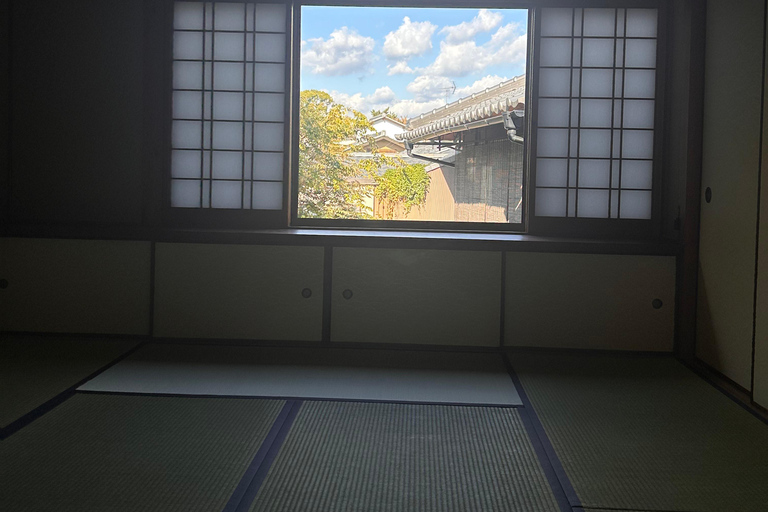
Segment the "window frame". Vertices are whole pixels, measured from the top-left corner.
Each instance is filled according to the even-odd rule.
[[[173,33],[174,0],[152,3],[152,11],[162,10],[161,24],[151,23],[145,30],[148,36],[147,51],[161,51],[162,70],[156,61],[144,81],[154,90],[162,83],[162,98],[150,93],[147,116],[154,126],[148,129],[155,165],[146,191],[154,198],[145,207],[146,217],[158,219],[148,223],[176,229],[263,230],[301,228],[450,233],[479,232],[568,238],[659,239],[661,235],[663,200],[663,136],[665,116],[664,97],[668,43],[667,3],[663,0],[550,0],[505,2],[500,0],[425,0],[421,2],[410,0],[265,0],[256,3],[277,3],[286,5],[286,87],[283,177],[283,201],[281,210],[197,208],[179,208],[170,206]],[[528,56],[526,64],[526,123],[521,224],[483,222],[338,219],[298,218],[298,161],[301,23],[301,8],[305,6],[394,7],[471,8],[528,9]],[[530,158],[536,142],[538,97],[537,90],[539,67],[540,9],[550,7],[587,8],[658,8],[658,21],[652,200],[651,220],[535,216],[535,158]],[[253,0],[225,0],[234,3],[246,3]]]
[[[300,228],[348,228],[366,230],[388,230],[442,232],[485,232],[517,234],[525,234],[528,214],[527,197],[530,144],[529,140],[530,123],[526,121],[526,132],[523,157],[523,184],[521,210],[521,223],[468,222],[460,221],[433,221],[411,220],[303,218],[298,216],[298,185],[299,169],[298,146],[299,142],[297,129],[290,150],[296,154],[291,157],[291,205],[289,226]],[[476,9],[488,8],[505,9],[527,9],[527,30],[530,35],[533,8],[518,2],[501,2],[497,0],[424,0],[420,2],[413,1],[361,0],[295,0],[296,31],[297,38],[292,57],[294,61],[293,67],[297,84],[300,82],[300,55],[301,27],[300,19],[302,6],[391,7]],[[300,126],[299,112],[297,107],[290,122],[295,126]],[[293,100],[295,105],[299,104],[300,87],[295,87]],[[531,58],[526,58],[526,76],[530,76],[531,68]],[[530,80],[526,80],[526,100],[531,92]],[[531,56],[531,38],[528,37],[528,55]]]

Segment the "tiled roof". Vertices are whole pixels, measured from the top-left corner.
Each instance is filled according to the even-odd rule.
[[[406,125],[397,119],[394,119],[384,114],[380,114],[378,115],[370,118],[369,121],[372,124],[380,120],[384,120],[400,126],[405,127]]]
[[[469,129],[471,124],[496,118],[499,122],[502,112],[515,110],[523,107],[525,95],[525,74],[481,91],[409,120],[407,131],[395,136],[399,140],[418,141],[442,133],[461,131]]]

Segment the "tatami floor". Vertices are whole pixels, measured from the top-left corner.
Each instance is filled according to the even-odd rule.
[[[46,336],[3,336],[0,345],[0,509],[15,511],[422,511],[763,511],[768,509],[768,425],[670,356],[546,351],[466,351],[298,348],[148,343],[129,340]]]

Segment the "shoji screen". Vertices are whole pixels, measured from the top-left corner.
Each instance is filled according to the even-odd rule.
[[[282,4],[203,2],[176,2],[174,11],[171,203],[173,207],[277,210],[282,208],[285,140],[286,68],[286,7]]]
[[[588,9],[552,8],[541,10],[539,49],[538,121],[536,150],[535,215],[545,217],[568,217],[650,219],[652,208],[657,39],[657,10],[610,8]]]

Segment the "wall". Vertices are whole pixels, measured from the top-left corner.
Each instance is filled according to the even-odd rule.
[[[8,282],[7,288],[0,290],[0,330],[19,331],[150,335],[151,267],[150,242],[0,238],[0,277]]]
[[[520,223],[522,210],[523,150],[521,145],[503,138],[479,143],[467,142],[455,160],[455,167],[444,165],[435,167],[434,163],[427,167],[430,182],[424,206],[412,208],[406,215],[400,205],[394,205],[393,219],[422,220],[442,220],[466,222],[505,222]],[[379,205],[378,214],[385,217],[387,204]],[[471,140],[475,135],[471,131],[465,136]]]
[[[13,166],[10,185],[11,218],[19,222],[74,224],[140,224],[142,219],[142,76],[143,22],[141,0],[106,2],[98,0],[84,0],[75,2],[14,2],[12,12],[12,149]]]
[[[12,71],[1,78],[12,87],[12,167],[0,169],[10,174],[10,218],[15,232],[42,238],[2,238],[4,259],[0,274],[11,282],[0,298],[13,307],[0,320],[0,330],[148,334],[153,321],[157,337],[223,337],[318,342],[325,321],[316,301],[325,294],[324,283],[319,282],[322,247],[274,249],[221,243],[219,234],[196,235],[207,246],[157,243],[156,259],[152,260],[150,240],[160,240],[155,231],[143,230],[146,199],[153,191],[145,175],[145,154],[154,151],[142,146],[144,133],[157,127],[145,124],[143,107],[152,90],[145,89],[144,10],[151,2],[127,0],[116,3],[87,0],[64,4],[14,1],[12,10]],[[347,247],[335,249],[332,306],[328,336],[339,341],[375,341],[436,342],[488,346],[503,340],[515,344],[670,350],[670,308],[657,314],[647,309],[647,298],[635,304],[631,293],[639,285],[636,256],[604,255],[613,273],[574,294],[561,294],[547,273],[543,256],[503,253],[504,245],[469,251],[446,250],[447,242],[434,244],[441,250],[403,249],[371,250],[367,254]],[[609,336],[599,332],[589,339],[534,340],[522,333],[570,317],[587,299],[600,300],[602,286],[617,291],[625,315]],[[522,322],[509,320],[514,302],[510,294],[524,277],[531,292],[513,297],[546,300],[535,294],[546,288],[560,301],[557,312],[538,308]],[[408,296],[396,297],[384,271],[400,260],[419,262],[412,267],[425,276]],[[602,259],[566,253],[555,257],[568,268],[599,272]],[[652,296],[668,296],[674,279],[667,256],[653,282]],[[635,326],[645,318],[658,318],[659,337],[644,346]],[[458,323],[476,333],[471,337],[456,328],[437,337],[429,329],[442,320],[442,328]],[[580,317],[591,330],[606,316],[603,310]],[[375,315],[390,318],[390,331],[371,328]],[[373,318],[362,331],[354,304]],[[429,322],[418,323],[409,316],[422,307]],[[350,302],[338,295],[347,287],[359,291]],[[58,240],[49,235],[96,238],[96,240]],[[150,268],[155,265],[155,294],[151,295]],[[371,289],[374,300],[365,304],[357,301]],[[361,259],[370,262],[376,271],[359,266]],[[123,243],[109,239],[121,237],[138,239]],[[312,290],[311,299],[301,296],[304,287]],[[412,338],[401,335],[407,321]],[[500,301],[505,293],[508,300],[504,310]],[[632,338],[622,338],[622,332],[632,332]],[[506,282],[501,278],[506,260]],[[106,226],[93,232],[93,224]],[[4,131],[10,126],[3,115]],[[674,299],[664,299],[665,309]]]

